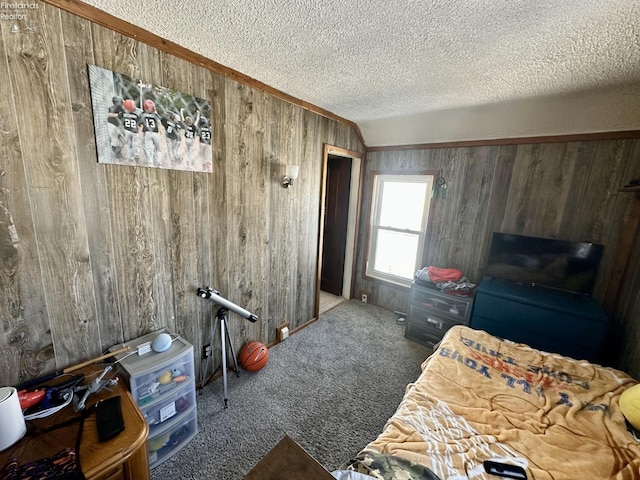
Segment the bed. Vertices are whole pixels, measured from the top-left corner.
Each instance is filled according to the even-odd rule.
[[[357,457],[345,464],[343,468],[383,479],[408,479],[475,480],[500,478],[485,472],[482,461],[489,460],[522,467],[528,479],[542,480],[581,479],[640,479],[640,444],[619,408],[618,402],[620,394],[638,382],[621,371],[540,351],[524,345],[501,340],[484,332],[460,325],[450,329],[432,355],[423,362],[421,376],[407,387],[403,400],[378,437],[363,449]]]

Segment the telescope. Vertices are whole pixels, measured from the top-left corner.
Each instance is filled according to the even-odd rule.
[[[258,317],[254,314],[230,301],[221,296],[220,292],[209,287],[197,289],[197,295],[202,298],[211,300],[212,302],[245,318],[254,323],[258,320]]]
[[[209,287],[197,289],[197,295],[204,299],[208,299],[219,306],[216,316],[216,320],[219,321],[220,331],[223,382],[224,388],[224,407],[228,408],[227,373],[227,341],[232,357],[236,376],[240,375],[237,359],[228,330],[227,311],[231,310],[241,316],[253,322],[257,321],[258,317],[254,314],[228,300],[221,296],[219,292]],[[200,390],[206,385],[213,376],[213,357],[209,355],[205,364],[201,366],[201,375]],[[211,334],[209,346],[212,347],[215,336],[215,329],[212,322],[211,327]],[[212,370],[211,375],[207,377],[207,370],[210,365]]]

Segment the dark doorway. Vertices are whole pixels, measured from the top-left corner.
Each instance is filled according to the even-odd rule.
[[[341,297],[343,290],[343,285],[348,218],[352,162],[351,158],[329,155],[327,159],[326,190],[324,214],[324,231],[322,257],[321,284],[321,290]]]

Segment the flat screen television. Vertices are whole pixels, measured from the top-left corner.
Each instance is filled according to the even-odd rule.
[[[487,265],[486,275],[527,285],[552,289],[584,295],[591,295],[597,276],[604,249],[603,245],[537,237],[494,232]]]

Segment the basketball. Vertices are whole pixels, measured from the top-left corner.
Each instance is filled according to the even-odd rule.
[[[260,370],[266,365],[269,357],[269,352],[267,347],[262,343],[258,341],[251,341],[242,348],[239,358],[239,363],[245,370],[253,372]]]

